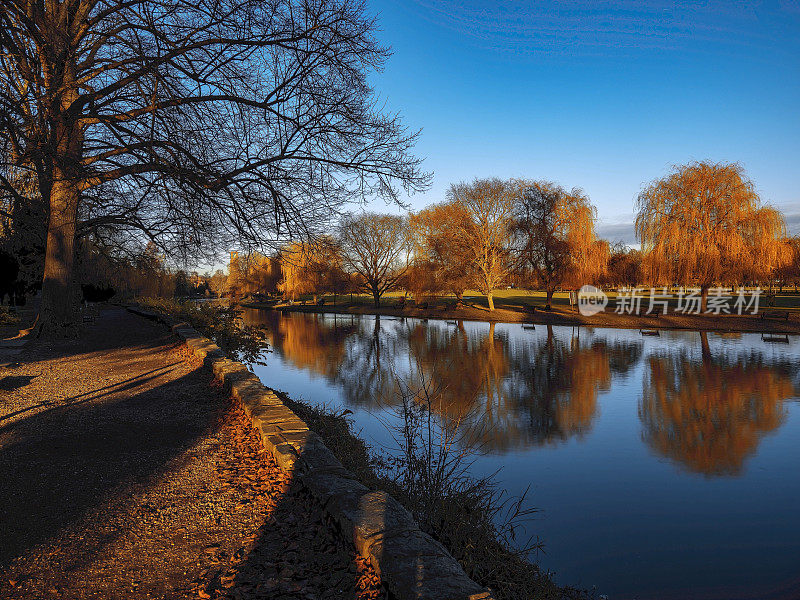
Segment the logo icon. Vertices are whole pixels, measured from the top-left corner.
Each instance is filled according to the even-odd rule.
[[[608,303],[608,297],[603,291],[591,285],[583,285],[578,292],[578,306],[580,314],[584,316],[591,316],[603,311]]]

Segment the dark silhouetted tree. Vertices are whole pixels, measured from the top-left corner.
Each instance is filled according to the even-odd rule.
[[[187,252],[208,246],[229,247],[232,239],[265,244],[289,233],[304,233],[325,225],[341,203],[378,196],[395,200],[399,185],[409,190],[423,189],[429,180],[409,151],[417,135],[405,129],[397,116],[384,113],[367,80],[371,72],[381,69],[389,53],[375,38],[375,25],[362,0],[47,0],[4,0],[0,16],[0,183],[5,194],[23,203],[25,199],[12,183],[13,170],[34,174],[48,224],[40,317],[42,331],[68,331],[74,321],[73,269],[76,237],[84,234],[121,239],[133,236],[156,242],[164,252]]]

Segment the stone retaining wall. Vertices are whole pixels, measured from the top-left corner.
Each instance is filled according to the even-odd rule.
[[[492,594],[469,578],[458,563],[439,542],[420,530],[412,516],[400,503],[384,492],[370,490],[359,482],[338,460],[317,435],[243,364],[228,359],[218,346],[185,323],[173,323],[160,315],[134,307],[127,307],[130,311],[145,317],[165,322],[204,363],[240,403],[260,435],[266,449],[271,452],[280,467],[301,481],[321,503],[364,557],[368,558],[392,594],[400,600],[492,600]]]

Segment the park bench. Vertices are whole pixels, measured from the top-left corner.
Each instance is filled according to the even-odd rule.
[[[82,307],[82,318],[83,322],[95,322],[99,315],[99,309],[95,303],[85,303]],[[148,318],[152,318],[147,315],[143,314],[140,316],[145,316]],[[143,313],[149,311],[140,311]],[[156,313],[151,313],[154,315]]]
[[[651,318],[658,318],[661,313],[661,309],[655,309],[649,313],[645,310],[639,309],[636,314],[636,316]]]
[[[762,333],[761,337],[762,341],[772,343],[783,343],[787,344],[790,342],[788,334],[770,333]]]
[[[323,298],[319,298],[317,302],[318,307],[319,306],[323,306],[325,303],[325,299]]]
[[[789,320],[789,311],[765,311],[761,313],[760,318],[763,320]]]

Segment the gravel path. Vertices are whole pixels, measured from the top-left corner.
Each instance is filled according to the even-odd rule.
[[[76,340],[55,343],[31,342],[0,374],[0,597],[5,598],[360,598],[382,598],[385,594],[375,573],[338,534],[314,499],[287,478],[267,455],[241,412],[164,328],[111,307]]]

